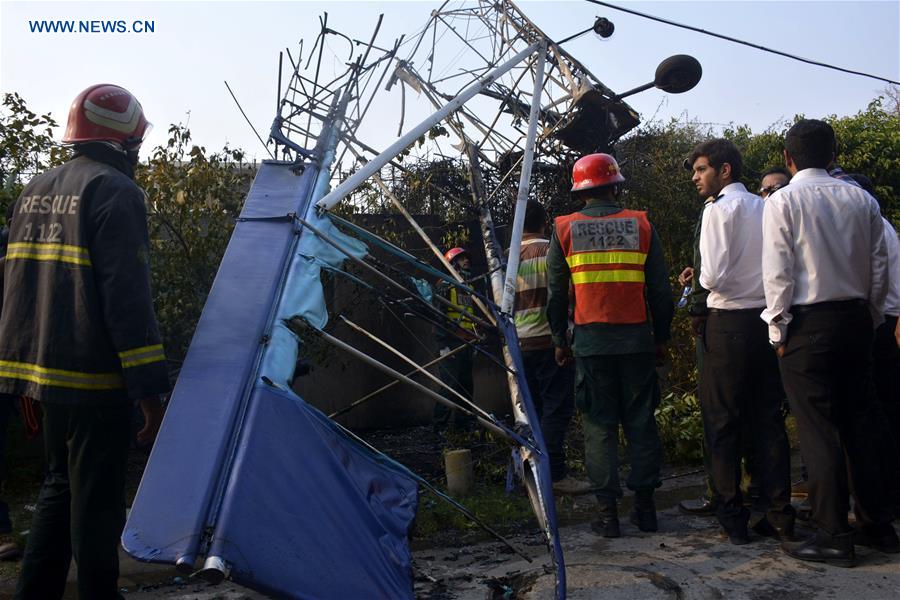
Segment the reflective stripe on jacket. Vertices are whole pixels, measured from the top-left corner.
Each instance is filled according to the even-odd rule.
[[[595,323],[626,324],[642,323],[648,320],[645,296],[645,269],[652,233],[651,226],[644,211],[623,210],[607,216],[589,216],[582,213],[575,213],[556,218],[556,232],[568,264],[575,293],[575,324],[580,325]]]

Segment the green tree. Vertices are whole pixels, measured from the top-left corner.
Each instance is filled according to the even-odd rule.
[[[168,357],[179,361],[184,357],[234,226],[255,169],[242,162],[243,152],[225,146],[221,151],[210,153],[204,147],[192,144],[190,131],[184,125],[171,125],[167,144],[151,150],[147,163],[139,165],[135,178],[147,195],[149,226],[152,243],[151,264],[155,302]]]
[[[852,116],[843,117],[831,116],[828,120],[834,128],[838,144],[837,163],[848,173],[860,173],[869,177],[874,182],[876,195],[883,204],[885,215],[896,225],[900,220],[900,150],[900,112],[885,109],[883,96],[872,101],[867,108]]]
[[[0,224],[5,224],[8,206],[17,199],[25,184],[35,175],[53,166],[59,165],[67,159],[70,153],[68,149],[57,144],[53,138],[53,131],[58,125],[50,113],[39,115],[28,109],[26,101],[16,93],[4,93],[2,101],[2,110],[0,110]]]

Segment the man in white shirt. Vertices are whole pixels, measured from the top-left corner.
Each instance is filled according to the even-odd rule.
[[[763,280],[767,305],[761,316],[769,326],[769,338],[779,357],[782,376],[809,472],[809,498],[818,532],[806,542],[781,544],[784,551],[794,558],[845,566],[855,565],[853,531],[848,523],[849,476],[853,483],[861,532],[886,549],[898,544],[890,519],[884,482],[881,475],[877,430],[871,419],[874,396],[871,373],[871,352],[874,327],[881,323],[887,289],[887,262],[883,224],[876,201],[864,190],[832,178],[825,169],[834,158],[835,139],[832,127],[819,120],[800,120],[786,133],[784,153],[785,163],[792,176],[791,183],[766,199],[763,222]]]
[[[733,544],[749,543],[748,521],[759,534],[784,539],[793,539],[794,511],[790,503],[790,474],[789,449],[781,408],[782,396],[777,361],[768,345],[766,326],[757,318],[765,303],[761,269],[763,199],[747,191],[741,182],[742,157],[734,144],[726,139],[713,139],[698,145],[690,157],[694,182],[701,197],[714,196],[715,200],[706,204],[702,218],[699,246],[701,268],[698,282],[710,292],[706,302],[709,312],[703,339],[705,353],[700,380],[700,401],[712,466],[712,474],[718,499],[716,516]],[[756,449],[761,490],[751,512],[745,507],[740,486],[742,435],[752,436],[751,446]]]
[[[892,224],[882,216],[889,268],[888,280],[889,288],[885,303],[884,314],[885,321],[875,331],[873,347],[873,367],[875,387],[881,411],[880,417],[883,421],[883,464],[895,517],[900,517],[900,348],[895,338],[900,314],[900,240]],[[852,173],[850,177],[876,199],[883,214],[885,208],[880,197],[876,193],[872,181],[863,174]],[[860,536],[856,535],[855,544],[860,546]]]

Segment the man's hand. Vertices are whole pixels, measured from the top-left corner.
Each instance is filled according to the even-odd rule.
[[[678,281],[681,286],[686,286],[693,281],[694,275],[694,271],[693,267],[687,267],[678,275]]]
[[[137,441],[140,446],[146,446],[152,444],[160,428],[164,412],[163,412],[161,403],[159,397],[151,397],[140,400],[140,405],[144,418],[144,426],[137,434]]]
[[[695,336],[699,336],[702,335],[702,330],[707,318],[706,316],[692,316],[691,319],[692,330]]]
[[[561,347],[557,346],[555,349],[555,358],[556,362],[560,367],[564,367],[570,365],[574,360],[572,352],[570,347]]]
[[[783,357],[785,353],[785,345],[784,344],[780,345],[776,348],[776,354],[779,358],[783,358]]]

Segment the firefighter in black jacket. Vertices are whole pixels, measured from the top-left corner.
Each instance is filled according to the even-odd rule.
[[[26,187],[13,207],[4,273],[3,306],[0,315],[0,392],[34,399],[43,406],[46,474],[31,525],[15,599],[61,599],[72,557],[76,560],[79,599],[118,598],[118,544],[125,518],[124,488],[134,400],[139,401],[146,420],[138,441],[152,441],[161,421],[160,395],[169,390],[165,358],[152,303],[149,275],[149,240],[143,191],[132,181],[138,150],[149,127],[140,105],[129,92],[117,86],[102,84],[88,88],[73,101],[63,142],[73,144],[74,156],[68,163],[37,176]]]

